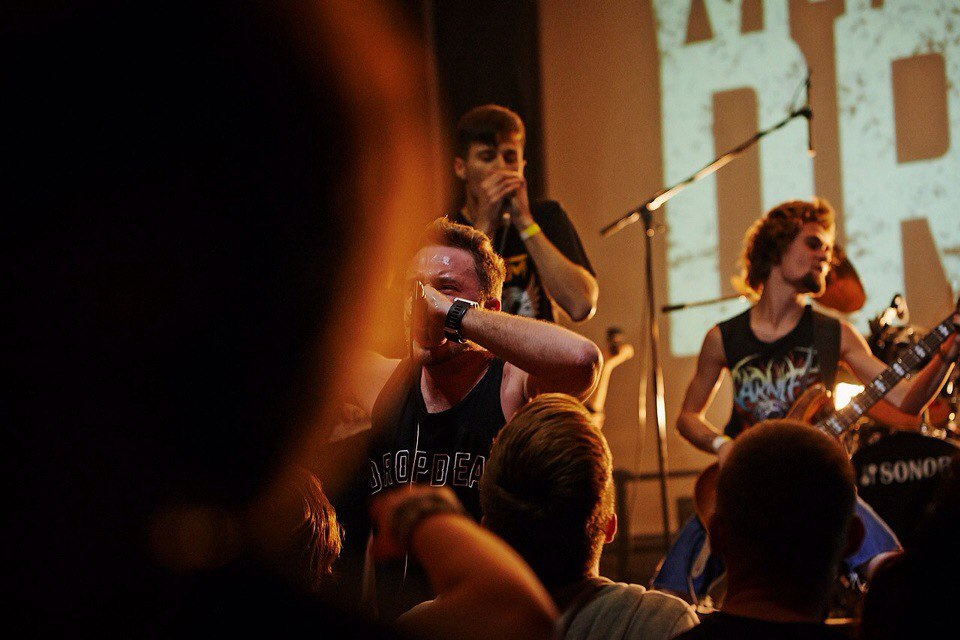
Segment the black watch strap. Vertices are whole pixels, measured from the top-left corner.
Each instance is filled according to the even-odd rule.
[[[469,309],[479,306],[476,302],[459,298],[455,298],[453,303],[447,313],[444,325],[444,332],[447,339],[455,342],[462,343],[465,341],[461,332],[462,319]]]

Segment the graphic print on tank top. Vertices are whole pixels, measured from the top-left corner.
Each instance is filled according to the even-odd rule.
[[[378,399],[373,412],[373,435],[369,452],[369,488],[371,496],[396,485],[423,484],[450,487],[467,510],[476,520],[480,520],[479,485],[494,438],[505,423],[500,398],[504,362],[494,357],[481,379],[461,401],[448,409],[435,413],[428,413],[420,388],[420,368],[414,368],[411,376],[401,376],[402,380],[390,381]]]
[[[750,310],[719,324],[726,361],[733,383],[733,405],[730,418],[725,429],[727,436],[736,437],[744,428],[763,420],[783,417],[806,389],[817,383],[831,384],[836,368],[836,354],[839,348],[839,322],[827,316],[816,313],[807,305],[795,327],[785,335],[772,342],[765,342],[758,339],[750,328]],[[824,370],[824,352],[827,358]]]
[[[505,258],[506,278],[501,298],[504,311],[511,314],[534,318],[542,317],[541,306],[544,302],[541,295],[542,289],[539,283],[539,277],[527,253]]]
[[[736,363],[730,370],[734,387],[734,406],[744,425],[751,425],[763,420],[783,417],[806,389],[820,380],[820,366],[816,351],[810,346],[796,346],[775,357],[766,357],[761,353],[755,353]]]

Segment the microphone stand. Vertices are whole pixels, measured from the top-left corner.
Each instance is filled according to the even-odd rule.
[[[812,112],[808,104],[791,111],[787,117],[767,129],[759,131],[741,144],[722,154],[687,178],[672,186],[659,191],[646,201],[600,229],[601,237],[608,237],[636,222],[643,220],[645,244],[645,258],[644,262],[651,376],[654,397],[653,416],[656,429],[662,522],[663,528],[662,534],[664,550],[669,549],[670,537],[667,475],[668,459],[667,455],[663,379],[659,353],[659,333],[654,290],[652,255],[652,241],[657,232],[651,214],[674,196],[692,184],[712,174],[741,155],[767,135],[782,128],[797,117],[812,118]]]
[[[747,297],[742,294],[736,293],[715,298],[669,305],[665,305],[660,308],[661,313],[665,314],[690,308],[712,305],[731,300],[745,298]]]

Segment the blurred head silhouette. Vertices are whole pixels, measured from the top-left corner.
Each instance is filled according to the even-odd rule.
[[[306,441],[322,442],[330,400],[349,369],[350,356],[376,329],[371,275],[378,260],[409,253],[430,204],[431,175],[416,148],[426,136],[416,57],[394,29],[383,5],[365,1],[350,11],[334,1],[240,5],[231,2],[142,4],[95,1],[76,7],[40,3],[13,12],[0,47],[14,64],[4,78],[3,135],[10,164],[4,197],[7,220],[14,220],[5,254],[16,306],[6,351],[17,380],[10,389],[10,424],[15,425],[15,538],[27,544],[9,551],[24,578],[18,599],[67,619],[110,608],[115,598],[148,598],[168,576],[226,562],[243,546],[243,527],[231,515],[271,490],[284,467],[298,459]],[[156,566],[148,554],[150,530],[160,548]]]

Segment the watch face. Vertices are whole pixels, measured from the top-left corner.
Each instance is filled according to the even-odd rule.
[[[444,332],[448,339],[462,344],[464,341],[460,331],[462,318],[471,307],[476,307],[479,305],[472,301],[456,298],[449,310],[445,321]]]

